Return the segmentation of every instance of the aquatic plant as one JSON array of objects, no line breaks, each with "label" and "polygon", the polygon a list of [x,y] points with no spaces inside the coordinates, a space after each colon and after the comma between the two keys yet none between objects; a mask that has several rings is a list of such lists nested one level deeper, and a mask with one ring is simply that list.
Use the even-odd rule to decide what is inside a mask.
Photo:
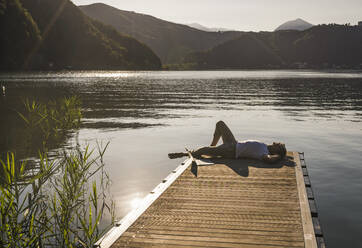
[{"label": "aquatic plant", "polygon": [[[103,233],[99,228],[99,224],[106,212],[112,216],[114,207],[112,200],[107,197],[107,193],[109,179],[107,174],[104,169],[103,156],[107,146],[103,149],[98,149],[99,154],[92,158],[94,150],[90,152],[87,146],[84,151],[79,150],[63,156],[60,165],[61,173],[56,177],[52,179],[52,184],[54,191],[50,200],[49,208],[55,224],[51,231],[57,243],[63,247],[71,247],[75,246],[90,247],[96,242]],[[100,187],[97,187],[96,176],[100,174]]]},{"label": "aquatic plant", "polygon": [[[40,140],[42,148],[46,148],[51,143],[58,143],[67,133],[70,130],[79,128],[81,121],[82,114],[81,113],[81,102],[79,98],[75,96],[70,97],[66,97],[50,101],[44,104],[37,101],[27,99],[23,100],[24,110],[18,113],[24,122],[25,126],[26,142],[29,146],[34,146],[39,147]],[[27,149],[31,151],[31,148]]]},{"label": "aquatic plant", "polygon": [[46,196],[40,192],[51,174],[56,170],[54,164],[50,163],[45,159],[41,159],[39,164],[40,168],[38,172],[32,175],[28,174],[25,169],[26,162],[16,164],[14,154],[8,154],[6,161],[0,160],[3,177],[0,186],[0,247],[41,247],[41,240],[46,235],[49,222],[46,204]]},{"label": "aquatic plant", "polygon": [[24,101],[26,111],[19,114],[26,124],[29,137],[41,134],[43,139],[43,148],[39,151],[38,160],[31,160],[34,165],[28,167],[29,160],[18,160],[13,152],[8,152],[6,158],[0,160],[0,227],[0,247],[92,247],[107,228],[99,229],[99,223],[109,217],[109,226],[114,223],[114,205],[109,193],[110,180],[105,168],[103,157],[108,145],[103,146],[97,143],[97,149],[91,149],[87,145],[84,149],[78,145],[72,150],[63,150],[50,157],[47,151],[47,142],[51,139],[56,138],[58,134],[79,127],[81,114],[79,100],[75,98],[65,98],[58,101],[54,101],[47,104],[41,104],[35,101]]}]

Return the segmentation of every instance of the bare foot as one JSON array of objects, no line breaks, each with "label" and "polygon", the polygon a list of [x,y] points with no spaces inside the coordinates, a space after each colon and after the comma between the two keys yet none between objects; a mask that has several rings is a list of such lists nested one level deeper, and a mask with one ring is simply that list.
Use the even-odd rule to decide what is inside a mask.
[{"label": "bare foot", "polygon": [[180,153],[169,153],[168,156],[170,159],[174,159],[179,158],[186,156],[188,156],[188,154],[183,152],[178,152]]}]

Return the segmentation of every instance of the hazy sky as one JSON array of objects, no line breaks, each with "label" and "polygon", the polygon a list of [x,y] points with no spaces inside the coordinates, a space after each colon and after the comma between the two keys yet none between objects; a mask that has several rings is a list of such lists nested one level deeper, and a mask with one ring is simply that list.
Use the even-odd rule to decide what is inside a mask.
[{"label": "hazy sky", "polygon": [[245,31],[251,30],[256,31],[264,30],[267,31],[274,30],[277,26],[286,21],[298,18],[301,18],[313,24],[328,23],[350,23],[355,26],[358,21],[362,21],[362,0],[276,0],[170,0],[72,0],[77,5],[81,5],[100,2],[125,10],[136,11],[134,12],[149,14],[162,19],[178,23],[191,23],[196,22],[205,26],[212,27],[220,27]]}]

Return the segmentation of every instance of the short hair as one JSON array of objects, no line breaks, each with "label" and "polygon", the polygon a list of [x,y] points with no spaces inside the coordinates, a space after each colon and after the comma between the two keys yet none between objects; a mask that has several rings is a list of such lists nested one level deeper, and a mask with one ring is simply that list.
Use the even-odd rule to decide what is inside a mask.
[{"label": "short hair", "polygon": [[286,147],[284,143],[277,142],[273,142],[273,146],[277,147],[278,149],[277,148],[278,152],[277,150],[278,155],[280,155],[282,159],[283,158],[285,157],[287,152]]}]

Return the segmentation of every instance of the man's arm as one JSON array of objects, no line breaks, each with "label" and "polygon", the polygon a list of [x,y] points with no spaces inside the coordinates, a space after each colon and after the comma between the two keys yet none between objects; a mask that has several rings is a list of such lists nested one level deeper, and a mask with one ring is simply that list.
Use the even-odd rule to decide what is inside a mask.
[{"label": "man's arm", "polygon": [[275,163],[279,161],[280,159],[281,161],[281,159],[280,155],[264,155],[262,158],[263,161],[267,163]]}]

